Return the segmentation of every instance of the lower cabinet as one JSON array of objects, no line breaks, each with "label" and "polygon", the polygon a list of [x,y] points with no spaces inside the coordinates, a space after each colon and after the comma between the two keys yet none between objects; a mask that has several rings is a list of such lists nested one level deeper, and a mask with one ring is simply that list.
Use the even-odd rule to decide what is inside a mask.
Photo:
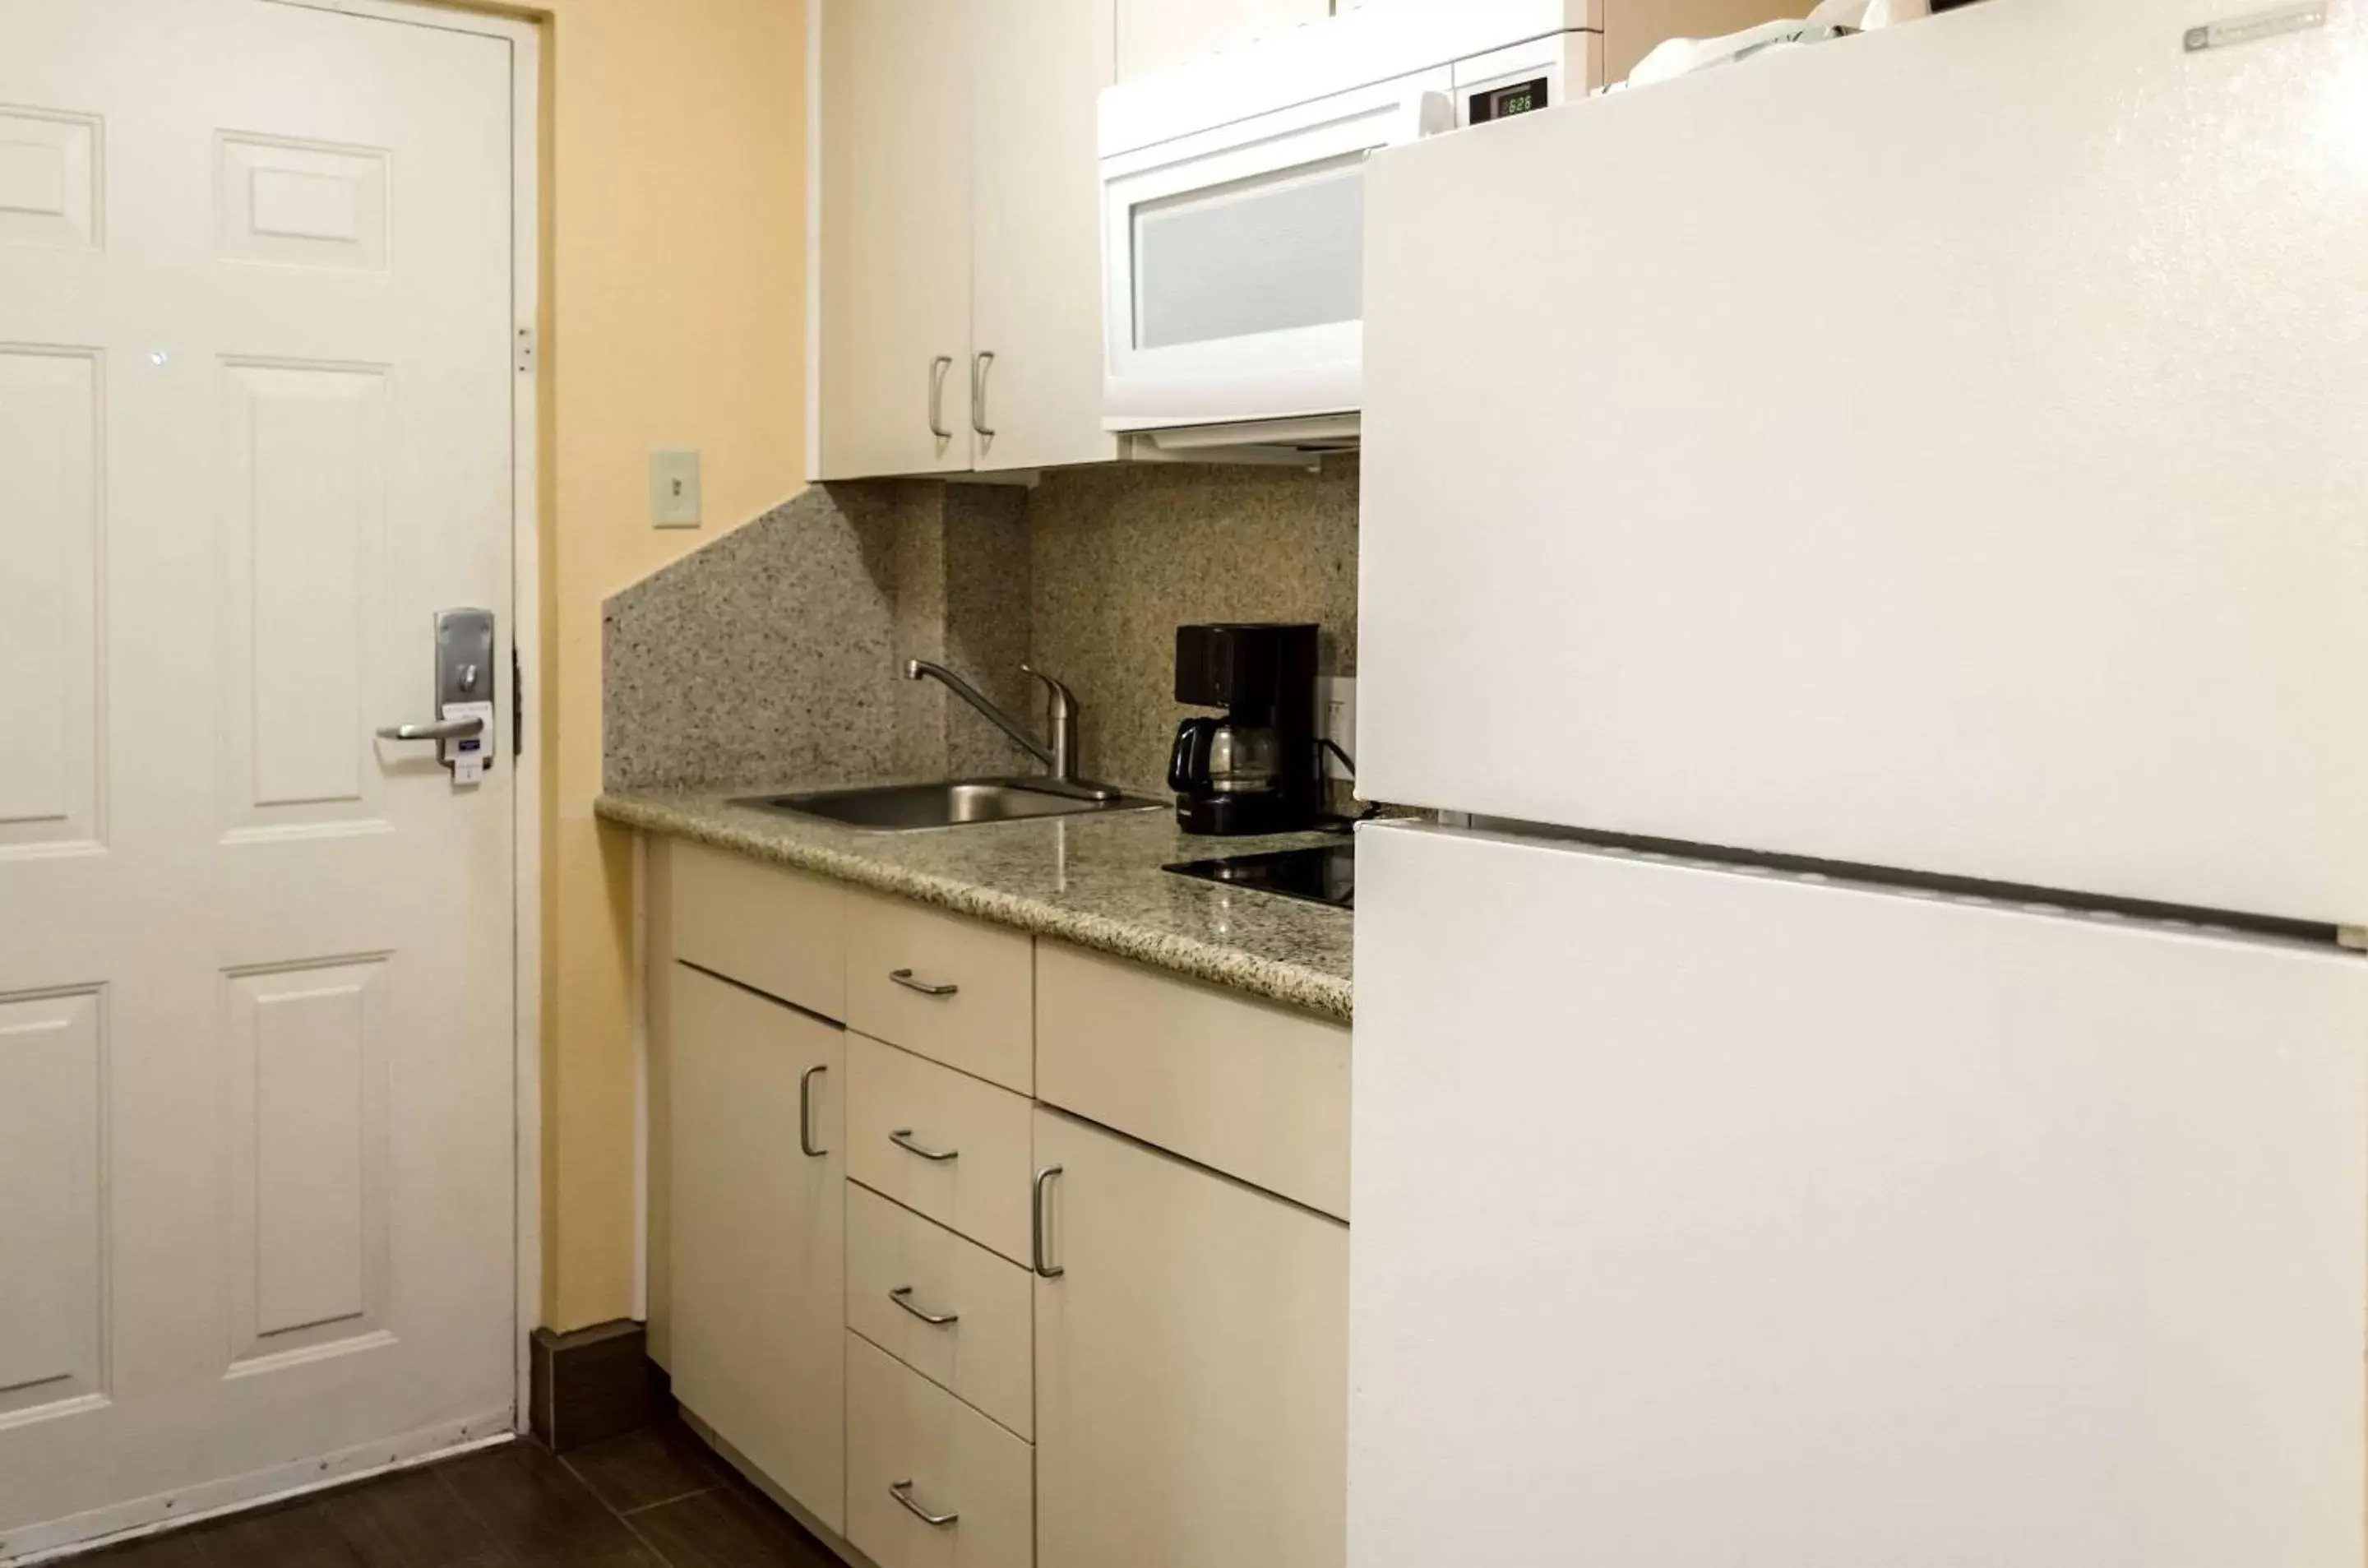
[{"label": "lower cabinet", "polygon": [[1030,1568],[1033,1526],[1030,1448],[1020,1438],[850,1331],[847,1337],[848,1540],[882,1568]]},{"label": "lower cabinet", "polygon": [[1348,1229],[1346,1225],[1041,1108],[1034,1112],[1033,1148],[1043,1192],[1038,1217],[1048,1273],[1035,1283],[1038,1568],[1338,1568],[1345,1562]]},{"label": "lower cabinet", "polygon": [[830,1529],[843,1532],[846,1497],[843,1129],[844,1031],[690,967],[678,966],[670,979],[671,1345],[673,1387],[683,1403]]}]

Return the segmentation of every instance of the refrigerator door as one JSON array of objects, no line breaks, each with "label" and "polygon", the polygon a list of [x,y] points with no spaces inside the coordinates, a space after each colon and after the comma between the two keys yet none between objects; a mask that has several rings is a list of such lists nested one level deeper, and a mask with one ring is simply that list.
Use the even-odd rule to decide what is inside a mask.
[{"label": "refrigerator door", "polygon": [[[2262,6],[2254,0],[2003,0],[1377,154],[1369,172],[1359,753],[1367,798],[1659,837],[2344,924],[2368,924],[2368,6]],[[2217,11],[2253,21],[2220,34],[2185,40]]]},{"label": "refrigerator door", "polygon": [[1367,831],[1360,846],[1351,1255],[1351,1568],[1437,1568],[1440,1563],[1618,1564],[1622,1568],[2359,1568],[2364,1548],[2362,1341],[2368,1298],[2368,962],[2324,950],[1422,830]]}]

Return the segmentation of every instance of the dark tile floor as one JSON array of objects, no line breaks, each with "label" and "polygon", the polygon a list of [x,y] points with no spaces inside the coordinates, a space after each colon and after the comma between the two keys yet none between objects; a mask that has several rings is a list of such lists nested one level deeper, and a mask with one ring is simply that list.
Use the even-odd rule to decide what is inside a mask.
[{"label": "dark tile floor", "polygon": [[677,1421],[554,1457],[529,1440],[382,1477],[273,1508],[214,1521],[79,1558],[93,1568],[837,1568],[838,1560],[736,1474]]}]

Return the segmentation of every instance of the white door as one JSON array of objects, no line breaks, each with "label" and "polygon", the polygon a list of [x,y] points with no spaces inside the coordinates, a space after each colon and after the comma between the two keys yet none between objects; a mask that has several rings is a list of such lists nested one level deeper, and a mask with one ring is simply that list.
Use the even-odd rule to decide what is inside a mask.
[{"label": "white door", "polygon": [[1377,154],[1368,173],[1359,781],[1372,800],[2331,923],[2368,924],[2368,259],[2367,6],[2289,7],[2190,52],[2187,29],[2255,6],[2089,0],[1988,6]]},{"label": "white door", "polygon": [[1357,1568],[1432,1568],[1442,1562],[1618,1563],[1638,1568],[1894,1568],[1937,1563],[2096,1568],[2358,1568],[2363,1550],[2362,1332],[2368,1322],[2368,959],[2322,949],[1419,830],[1360,834],[1353,1111],[1349,1562]]},{"label": "white door", "polygon": [[512,762],[506,722],[485,780],[459,786],[426,745],[373,741],[375,726],[430,718],[431,617],[453,606],[497,610],[496,702],[507,716],[512,535],[511,51],[500,39],[246,0],[0,0],[0,1556],[156,1517],[507,1426],[513,1403]]}]

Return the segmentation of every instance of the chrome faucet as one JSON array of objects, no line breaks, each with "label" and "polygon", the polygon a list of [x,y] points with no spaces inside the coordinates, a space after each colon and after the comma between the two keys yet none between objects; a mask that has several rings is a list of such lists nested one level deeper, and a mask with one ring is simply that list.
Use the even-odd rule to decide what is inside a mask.
[{"label": "chrome faucet", "polygon": [[916,681],[928,676],[939,681],[1042,763],[1048,772],[1043,779],[1028,781],[1031,787],[1097,801],[1117,801],[1120,790],[1077,778],[1077,703],[1074,693],[1061,681],[1023,663],[1021,671],[1045,685],[1049,701],[1048,740],[1040,743],[1021,722],[1011,716],[965,680],[942,665],[919,659],[907,659],[905,669],[906,678]]}]

